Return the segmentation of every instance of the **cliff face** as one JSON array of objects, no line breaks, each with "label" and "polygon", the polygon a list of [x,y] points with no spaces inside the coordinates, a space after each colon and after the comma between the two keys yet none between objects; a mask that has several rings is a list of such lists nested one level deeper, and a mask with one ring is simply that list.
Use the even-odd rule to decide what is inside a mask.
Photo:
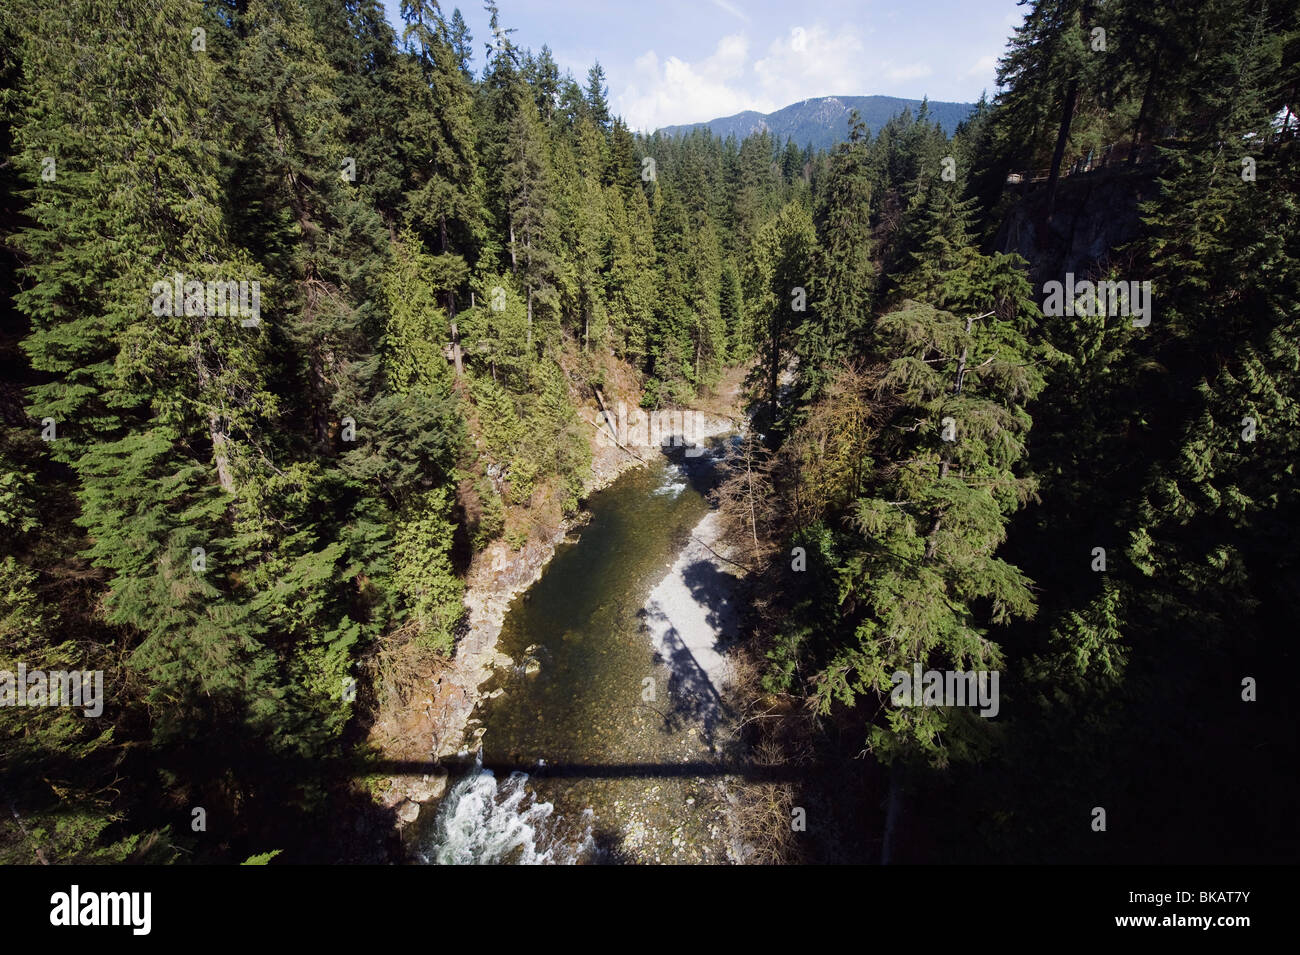
[{"label": "cliff face", "polygon": [[1123,271],[1125,256],[1123,247],[1137,236],[1139,225],[1139,203],[1155,197],[1158,187],[1154,162],[1130,168],[1109,168],[1064,178],[1060,182],[1053,216],[1048,220],[1045,210],[1045,183],[1009,185],[1013,198],[993,242],[996,252],[1016,252],[1029,261],[1031,282],[1040,290],[1044,282],[1062,278],[1069,271],[1079,279],[1092,278],[1113,264]]}]

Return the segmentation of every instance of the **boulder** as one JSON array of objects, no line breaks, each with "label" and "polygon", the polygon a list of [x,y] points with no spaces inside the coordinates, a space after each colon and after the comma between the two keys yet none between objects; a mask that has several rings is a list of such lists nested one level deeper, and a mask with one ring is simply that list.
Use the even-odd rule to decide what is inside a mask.
[{"label": "boulder", "polygon": [[424,803],[441,797],[446,791],[448,779],[448,773],[444,770],[440,770],[432,774],[425,775],[422,780],[412,784],[408,791],[409,799],[416,803]]}]

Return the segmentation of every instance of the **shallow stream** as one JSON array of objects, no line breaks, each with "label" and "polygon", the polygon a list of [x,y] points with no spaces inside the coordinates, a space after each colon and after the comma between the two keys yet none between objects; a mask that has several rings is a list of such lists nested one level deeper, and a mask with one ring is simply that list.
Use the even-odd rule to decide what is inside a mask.
[{"label": "shallow stream", "polygon": [[[714,453],[689,458],[678,450],[657,456],[649,467],[627,472],[588,502],[590,520],[560,546],[538,582],[512,604],[496,647],[515,663],[498,669],[482,692],[504,691],[478,705],[469,733],[482,728],[480,765],[456,779],[422,837],[421,858],[431,863],[727,862],[731,848],[725,772],[734,755],[728,710],[688,662],[671,667],[656,653],[644,623],[650,590],[667,574],[709,506],[705,496],[714,478]],[[702,561],[685,577],[695,597],[730,613],[731,580]]]}]

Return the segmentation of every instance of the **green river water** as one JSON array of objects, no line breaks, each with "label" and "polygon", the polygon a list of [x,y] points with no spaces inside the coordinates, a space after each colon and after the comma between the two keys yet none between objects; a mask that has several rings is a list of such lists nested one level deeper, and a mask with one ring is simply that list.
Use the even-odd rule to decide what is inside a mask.
[{"label": "green river water", "polygon": [[[474,715],[484,725],[480,768],[456,779],[422,837],[421,858],[430,863],[727,862],[730,844],[725,763],[734,756],[728,712],[688,665],[671,666],[657,654],[645,625],[645,607],[651,589],[665,577],[709,506],[705,495],[715,472],[711,454],[691,459],[678,452],[657,457],[650,467],[628,472],[589,501],[590,520],[561,544],[539,581],[512,603],[496,646],[516,663],[499,669],[482,691],[505,690],[498,698],[482,701]],[[725,576],[702,564],[691,569],[708,601],[721,605],[732,599]],[[541,665],[537,673],[526,672],[530,658]]]}]

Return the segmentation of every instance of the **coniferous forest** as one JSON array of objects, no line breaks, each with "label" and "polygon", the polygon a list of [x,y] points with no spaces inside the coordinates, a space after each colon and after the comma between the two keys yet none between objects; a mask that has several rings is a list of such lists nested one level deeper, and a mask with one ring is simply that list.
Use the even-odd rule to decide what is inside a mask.
[{"label": "coniferous forest", "polygon": [[[721,527],[715,548],[737,574],[728,745],[716,745],[740,862],[1279,863],[1297,859],[1295,641],[1300,584],[1300,11],[1276,0],[1024,0],[988,93],[949,136],[923,103],[870,130],[855,114],[829,151],[773,137],[637,131],[615,113],[602,66],[575,77],[550,51],[518,44],[508,3],[487,2],[490,36],[435,0],[402,0],[396,27],[378,0],[8,0],[0,9],[0,862],[10,864],[414,861],[383,793],[399,757],[378,728],[443,703],[452,670],[478,639],[468,610],[490,554],[500,574],[579,526],[603,487],[599,415],[619,400],[648,413],[735,404],[736,425],[708,496]],[[996,672],[991,713],[922,694],[921,672]],[[100,672],[102,713],[58,703],[32,672]],[[599,859],[643,862],[607,818]],[[664,687],[646,717],[677,725]]]}]

